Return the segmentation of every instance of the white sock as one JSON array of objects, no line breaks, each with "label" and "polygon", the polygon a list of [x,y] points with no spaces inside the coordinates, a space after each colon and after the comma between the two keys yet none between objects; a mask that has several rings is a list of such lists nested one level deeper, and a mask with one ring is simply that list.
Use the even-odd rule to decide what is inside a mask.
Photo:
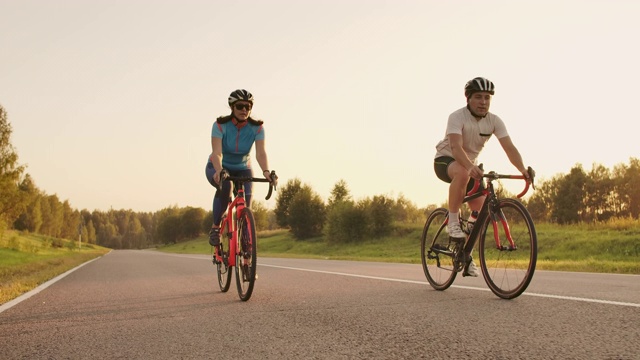
[{"label": "white sock", "polygon": [[449,212],[449,226],[451,226],[455,224],[459,224],[459,213],[457,213]]}]

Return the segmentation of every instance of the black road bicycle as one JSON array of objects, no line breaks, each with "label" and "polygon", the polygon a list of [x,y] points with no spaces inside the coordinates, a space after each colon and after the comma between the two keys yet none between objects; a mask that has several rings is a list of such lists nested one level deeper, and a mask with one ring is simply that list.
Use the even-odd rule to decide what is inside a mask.
[{"label": "black road bicycle", "polygon": [[448,210],[440,207],[430,214],[425,224],[421,241],[421,256],[424,273],[431,286],[437,290],[445,290],[452,285],[458,272],[465,271],[472,259],[472,253],[477,241],[478,247],[479,267],[488,286],[494,294],[503,299],[514,299],[524,292],[532,279],[535,270],[537,257],[537,236],[533,221],[529,212],[519,200],[510,198],[499,198],[494,190],[493,181],[500,179],[524,179],[527,187],[516,197],[521,198],[528,191],[530,184],[533,188],[534,171],[529,167],[530,182],[522,175],[502,175],[492,171],[482,177],[488,181],[485,189],[478,191],[480,181],[476,181],[474,188],[465,195],[464,203],[484,195],[486,199],[471,230],[467,221],[461,215],[460,222],[462,228],[467,234],[467,238],[463,240],[449,237],[446,229],[448,222]]}]

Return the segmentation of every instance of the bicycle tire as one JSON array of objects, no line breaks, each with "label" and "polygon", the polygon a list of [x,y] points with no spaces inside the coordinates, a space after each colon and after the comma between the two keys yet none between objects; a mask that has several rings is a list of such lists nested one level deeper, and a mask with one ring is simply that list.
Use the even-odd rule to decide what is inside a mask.
[{"label": "bicycle tire", "polygon": [[421,239],[421,258],[424,273],[430,285],[435,289],[441,291],[445,290],[453,284],[457,274],[454,263],[454,257],[456,246],[462,246],[451,242],[447,232],[445,223],[448,216],[448,211],[443,208],[438,208],[431,213],[427,219],[423,231]]},{"label": "bicycle tire", "polygon": [[236,283],[239,296],[242,301],[247,301],[251,297],[254,286],[257,264],[257,240],[255,226],[254,216],[249,208],[244,208],[238,220],[238,250],[236,253]]},{"label": "bicycle tire", "polygon": [[[498,201],[498,209],[494,210],[484,223],[479,241],[479,253],[480,265],[485,281],[492,292],[499,297],[505,299],[514,299],[524,292],[532,280],[536,265],[537,257],[537,236],[534,224],[530,214],[522,203],[515,199],[505,198]],[[512,249],[506,238],[503,226],[498,216],[503,216],[506,221],[516,248]],[[501,249],[496,244],[496,236],[500,239]],[[491,219],[497,220],[495,228]]]},{"label": "bicycle tire", "polygon": [[[221,292],[226,292],[229,290],[231,282],[231,270],[228,264],[228,261],[224,261],[221,263],[216,263],[216,270],[217,274],[218,282]],[[228,227],[226,223],[226,214],[221,223],[220,234],[221,238],[220,245],[224,260],[229,258],[229,238],[227,229]]]}]

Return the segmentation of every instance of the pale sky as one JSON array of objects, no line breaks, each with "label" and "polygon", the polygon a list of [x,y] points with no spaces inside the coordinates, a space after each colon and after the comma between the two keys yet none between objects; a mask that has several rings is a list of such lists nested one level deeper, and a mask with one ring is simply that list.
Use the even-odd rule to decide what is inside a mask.
[{"label": "pale sky", "polygon": [[[490,111],[501,117],[527,165],[534,167],[540,179],[548,179],[580,163],[589,171],[595,162],[610,168],[638,156],[637,122],[637,90],[640,83],[640,56],[638,52],[640,1],[555,0],[551,1],[331,0],[248,0],[244,1],[146,0],[0,0],[0,103],[6,110],[13,128],[12,142],[39,189],[69,201],[74,209],[156,211],[171,205],[210,208],[213,189],[205,179],[204,168],[210,149],[211,125],[217,116],[228,114],[227,97],[232,90],[243,87],[255,94],[254,117],[265,120],[266,142],[271,168],[277,171],[282,185],[294,177],[311,186],[325,201],[338,180],[345,180],[354,198],[401,194],[421,207],[446,201],[447,187],[433,172],[434,145],[443,137],[448,115],[466,104],[462,88],[468,79],[484,75],[497,85]],[[517,174],[493,136],[480,158],[486,169]],[[256,184],[256,197],[272,209],[276,198],[265,203],[266,184]],[[522,188],[519,182],[511,189],[514,193]]]}]

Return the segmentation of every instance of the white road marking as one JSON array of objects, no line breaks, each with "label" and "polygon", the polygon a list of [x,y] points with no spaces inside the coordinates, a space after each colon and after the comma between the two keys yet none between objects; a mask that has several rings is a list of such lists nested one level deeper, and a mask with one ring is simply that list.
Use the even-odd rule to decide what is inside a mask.
[{"label": "white road marking", "polygon": [[[80,265],[46,282],[34,289],[6,303],[0,305],[0,313],[5,311],[23,301],[35,295],[83,266],[100,258],[99,257]],[[261,266],[291,270],[311,272],[353,277],[379,280],[405,283],[420,284],[425,285],[429,282],[401,279],[389,278],[354,274],[337,272],[318,270],[273,265],[263,264],[258,264]],[[575,297],[525,292],[520,296],[529,296],[558,299],[562,300],[577,301],[592,303],[597,303],[611,305],[634,307],[640,307],[640,303],[633,303]],[[452,288],[481,291],[491,291],[488,289],[475,287],[452,285]],[[158,254],[197,259],[203,260],[203,256],[196,256],[184,255],[155,253]],[[210,261],[209,257],[204,259]]]},{"label": "white road marking", "polygon": [[[389,281],[416,284],[428,284],[428,281],[420,281],[400,279],[370,276],[346,273],[328,271],[299,268],[264,264],[260,264],[259,266],[287,269],[291,270],[312,272],[343,276]],[[592,303],[597,303],[609,305],[613,305],[633,307],[640,307],[640,303],[633,303],[612,301],[606,300],[585,298],[546,294],[524,292],[521,296],[530,296],[556,299],[574,301],[578,301]],[[489,289],[483,288],[464,286],[453,285],[450,287],[469,290],[486,291],[490,291]]]}]

